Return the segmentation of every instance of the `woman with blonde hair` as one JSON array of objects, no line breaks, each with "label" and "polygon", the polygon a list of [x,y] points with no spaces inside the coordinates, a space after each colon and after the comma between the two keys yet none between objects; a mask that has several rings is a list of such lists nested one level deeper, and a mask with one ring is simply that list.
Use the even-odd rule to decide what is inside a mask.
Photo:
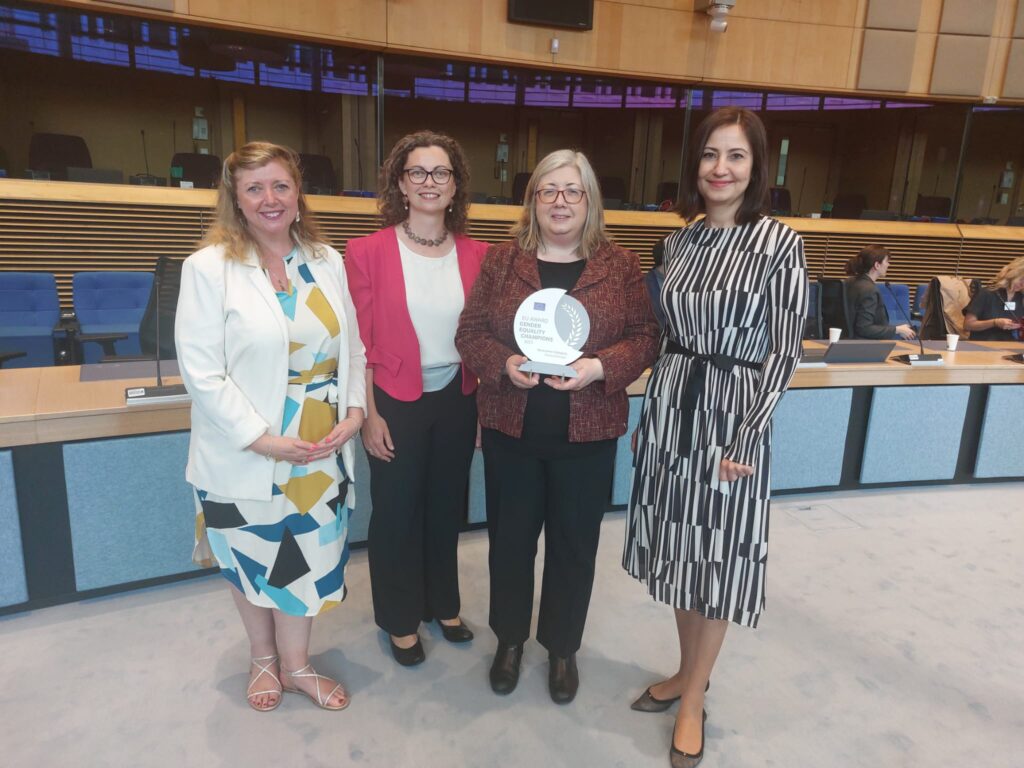
[{"label": "woman with blonde hair", "polygon": [[350,702],[343,685],[313,670],[308,658],[312,618],[344,600],[348,514],[354,503],[352,438],[362,426],[365,406],[364,353],[340,255],[322,241],[303,196],[298,155],[288,147],[254,141],[233,152],[224,162],[214,224],[197,251],[184,261],[174,332],[181,375],[192,398],[190,446],[186,477],[195,488],[197,545],[194,559],[219,568],[232,587],[231,592],[248,636],[252,658],[247,700],[258,712],[276,709],[284,691],[302,693],[324,709],[341,710]]},{"label": "woman with blonde hair", "polygon": [[[608,505],[617,437],[625,433],[628,413],[626,389],[654,359],[658,332],[636,255],[611,243],[605,231],[599,184],[585,155],[561,149],[540,160],[527,185],[523,213],[510,242],[490,247],[459,324],[456,344],[464,359],[480,377],[478,398],[485,468],[490,577],[490,626],[499,640],[489,679],[494,692],[508,695],[517,685],[524,645],[530,634],[537,539],[545,530],[545,560],[537,638],[549,653],[549,692],[555,703],[568,703],[575,697],[579,681],[575,655],[580,647],[591,594],[602,515]],[[541,376],[519,370],[527,359],[517,344],[512,324],[519,306],[535,291],[553,288],[562,289],[586,308],[591,331],[573,368],[575,377]]]},{"label": "woman with blonde hair", "polygon": [[980,289],[964,309],[964,329],[970,332],[970,339],[980,341],[1019,341],[1024,315],[1024,257],[1020,257],[1005,265],[995,277]]}]

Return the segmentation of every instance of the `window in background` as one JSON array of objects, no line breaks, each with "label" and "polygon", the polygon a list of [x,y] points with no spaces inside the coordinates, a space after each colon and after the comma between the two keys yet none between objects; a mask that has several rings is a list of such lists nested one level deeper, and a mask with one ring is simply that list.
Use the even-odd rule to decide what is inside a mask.
[{"label": "window in background", "polygon": [[968,140],[965,150],[962,176],[957,203],[956,218],[965,222],[981,224],[1024,224],[1024,201],[1021,197],[1021,177],[1024,166],[1024,108],[975,106],[972,111]]}]

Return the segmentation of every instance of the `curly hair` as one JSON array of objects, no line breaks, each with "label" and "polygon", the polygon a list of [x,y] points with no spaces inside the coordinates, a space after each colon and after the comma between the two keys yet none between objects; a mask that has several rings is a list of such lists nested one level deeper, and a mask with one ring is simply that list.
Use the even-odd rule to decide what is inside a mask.
[{"label": "curly hair", "polygon": [[299,219],[290,225],[291,238],[306,251],[315,256],[321,256],[321,236],[315,220],[306,202],[302,189],[302,180],[299,155],[289,147],[266,142],[248,142],[230,154],[224,161],[217,196],[214,221],[199,246],[222,245],[227,259],[243,262],[250,250],[257,247],[257,243],[249,231],[245,217],[237,204],[236,182],[239,171],[261,168],[274,161],[281,163],[297,187]]},{"label": "curly hair", "polygon": [[470,169],[462,149],[458,142],[450,136],[427,130],[423,130],[406,135],[396,143],[380,169],[378,184],[378,206],[385,226],[393,226],[405,220],[408,215],[403,194],[398,183],[404,170],[408,155],[415,149],[423,147],[438,147],[447,153],[452,168],[455,187],[449,211],[445,212],[445,226],[451,233],[460,234],[465,232],[468,221]]}]

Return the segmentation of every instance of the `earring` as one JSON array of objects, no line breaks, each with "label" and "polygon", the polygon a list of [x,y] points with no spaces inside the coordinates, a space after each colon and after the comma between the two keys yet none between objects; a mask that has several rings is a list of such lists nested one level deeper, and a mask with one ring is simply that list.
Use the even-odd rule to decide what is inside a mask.
[{"label": "earring", "polygon": [[300,212],[297,211],[296,215],[295,220],[296,223],[300,222],[301,218],[301,216]]},{"label": "earring", "polygon": [[447,210],[448,210],[448,213],[452,213],[453,211],[453,204],[450,203]]},{"label": "earring", "polygon": [[404,208],[407,212],[409,207],[408,203],[408,199],[407,197],[403,197],[403,202]]}]

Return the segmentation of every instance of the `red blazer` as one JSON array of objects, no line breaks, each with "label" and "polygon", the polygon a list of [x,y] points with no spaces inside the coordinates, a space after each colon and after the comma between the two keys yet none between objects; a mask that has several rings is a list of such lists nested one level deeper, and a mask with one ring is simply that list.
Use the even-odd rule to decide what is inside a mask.
[{"label": "red blazer", "polygon": [[[636,255],[613,244],[605,243],[589,259],[571,295],[582,303],[588,313],[591,325],[590,335],[581,354],[599,358],[606,378],[570,394],[569,441],[584,442],[618,437],[627,431],[628,403],[626,388],[655,360],[659,333]],[[520,438],[527,401],[527,391],[514,387],[504,372],[508,357],[518,353],[513,328],[515,314],[522,301],[541,286],[535,253],[521,251],[515,242],[491,246],[460,320],[455,343],[466,364],[481,376],[477,400],[481,425]]]},{"label": "red blazer", "polygon": [[[374,370],[373,382],[394,398],[403,401],[415,401],[423,394],[419,344],[409,313],[396,229],[389,227],[365,237],[349,240],[345,252],[345,266],[351,295],[356,309],[360,335],[366,349],[367,367]],[[465,294],[468,298],[479,271],[488,244],[462,236],[454,236],[458,263]],[[476,388],[476,375],[462,364],[462,390],[464,394],[471,394]]]}]

